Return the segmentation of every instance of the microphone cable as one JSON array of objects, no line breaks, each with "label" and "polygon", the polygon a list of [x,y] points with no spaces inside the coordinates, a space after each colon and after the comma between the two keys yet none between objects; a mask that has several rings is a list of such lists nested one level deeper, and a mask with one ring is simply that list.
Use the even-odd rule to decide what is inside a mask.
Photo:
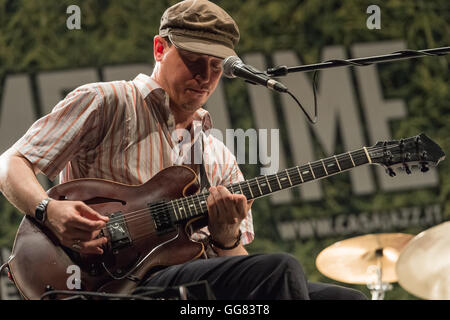
[{"label": "microphone cable", "polygon": [[[315,124],[316,123],[318,119],[318,115],[317,110],[318,112],[317,97],[317,92],[316,94],[317,88],[316,80],[317,76],[317,69],[314,73],[313,78],[313,85],[314,107],[314,119],[312,119],[301,103],[296,97],[290,90],[285,91],[285,93],[289,94],[297,104],[305,115],[311,124]],[[256,74],[258,74],[266,76],[270,78],[272,77],[266,72],[262,72],[256,69],[252,68],[251,68],[246,65],[244,68]],[[251,84],[255,84],[253,82],[246,80],[244,81],[247,82]]]}]

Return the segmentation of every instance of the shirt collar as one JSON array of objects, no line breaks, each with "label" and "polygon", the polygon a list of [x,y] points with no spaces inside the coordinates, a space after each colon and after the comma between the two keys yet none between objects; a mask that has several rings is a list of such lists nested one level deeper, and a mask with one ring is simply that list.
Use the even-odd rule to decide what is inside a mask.
[{"label": "shirt collar", "polygon": [[[173,119],[173,115],[169,107],[169,96],[161,87],[156,81],[146,74],[140,73],[133,81],[144,99],[154,90],[159,89],[163,90],[165,94],[165,99],[162,101],[172,117],[168,117]],[[213,126],[212,122],[211,117],[208,111],[200,107],[195,113],[193,119],[193,127],[201,126],[202,131],[206,131],[210,130]]]},{"label": "shirt collar", "polygon": [[157,82],[147,75],[140,73],[133,81],[144,99],[148,96],[149,93],[156,89],[161,88]]}]

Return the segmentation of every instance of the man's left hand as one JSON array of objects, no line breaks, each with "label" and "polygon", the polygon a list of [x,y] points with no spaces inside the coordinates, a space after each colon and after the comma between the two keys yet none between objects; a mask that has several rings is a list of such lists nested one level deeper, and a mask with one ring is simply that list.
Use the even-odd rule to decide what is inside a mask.
[{"label": "man's left hand", "polygon": [[208,227],[213,239],[226,247],[230,247],[236,242],[239,232],[239,228],[242,221],[246,217],[247,213],[251,207],[253,200],[248,201],[244,195],[240,194],[233,194],[224,186],[213,187],[209,188],[210,194],[207,200],[209,219]]}]

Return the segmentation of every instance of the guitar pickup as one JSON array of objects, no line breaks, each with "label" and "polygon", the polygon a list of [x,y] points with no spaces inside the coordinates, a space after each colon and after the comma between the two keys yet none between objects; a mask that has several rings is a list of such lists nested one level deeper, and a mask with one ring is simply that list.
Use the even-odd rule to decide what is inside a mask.
[{"label": "guitar pickup", "polygon": [[109,220],[106,224],[106,228],[110,236],[110,241],[112,250],[116,250],[131,245],[132,241],[122,212],[119,211],[109,215]]},{"label": "guitar pickup", "polygon": [[167,207],[164,202],[159,202],[155,203],[148,204],[151,214],[158,235],[162,235],[174,231],[175,229],[174,225],[172,221],[172,217],[170,213],[167,209]]}]

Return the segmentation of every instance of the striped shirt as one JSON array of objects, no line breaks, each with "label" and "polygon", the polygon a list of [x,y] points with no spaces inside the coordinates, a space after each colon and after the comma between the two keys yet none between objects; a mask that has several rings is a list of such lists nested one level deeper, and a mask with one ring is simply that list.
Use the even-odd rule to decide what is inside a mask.
[{"label": "striped shirt", "polygon": [[[191,145],[198,142],[203,143],[203,159],[206,175],[211,186],[232,184],[244,179],[233,154],[223,143],[207,131],[213,127],[209,113],[201,108],[196,111],[190,129],[190,138],[179,142],[175,133],[175,121],[169,107],[169,95],[148,75],[140,74],[132,81],[117,81],[86,84],[74,90],[56,105],[51,113],[36,121],[14,146],[23,155],[37,168],[52,180],[58,176],[61,183],[80,178],[96,178],[110,180],[126,184],[137,185],[144,183],[160,171],[175,164],[184,164],[191,160]],[[254,237],[251,209],[241,224],[242,244],[249,244]],[[207,226],[192,236],[197,240],[208,234]]]}]

